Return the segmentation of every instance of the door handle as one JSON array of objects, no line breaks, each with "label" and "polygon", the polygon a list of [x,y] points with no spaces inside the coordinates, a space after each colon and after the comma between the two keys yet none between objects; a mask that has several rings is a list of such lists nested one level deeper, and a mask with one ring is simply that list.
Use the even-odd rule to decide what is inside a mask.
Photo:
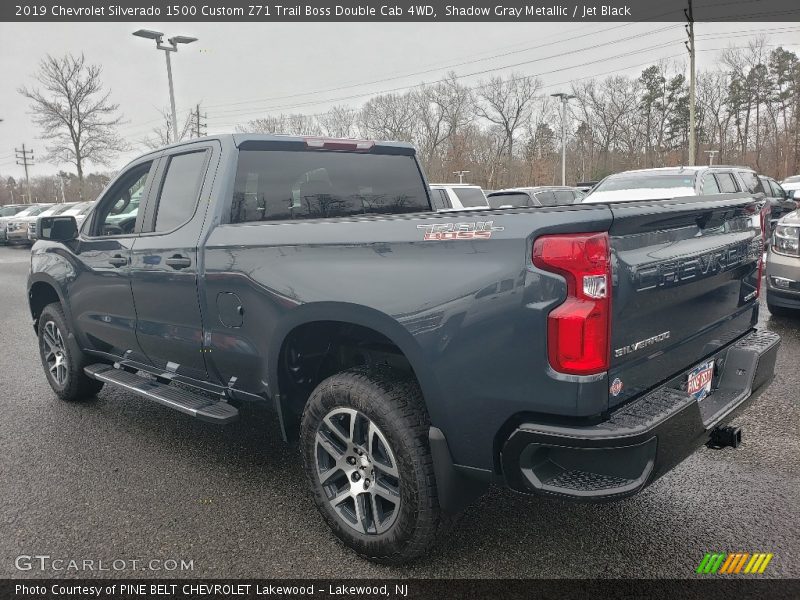
[{"label": "door handle", "polygon": [[122,255],[117,255],[109,259],[108,263],[115,267],[121,267],[127,265],[128,261],[127,258],[120,256]]},{"label": "door handle", "polygon": [[174,269],[183,269],[189,267],[191,264],[191,260],[187,257],[179,255],[175,255],[166,259],[165,262],[168,266],[170,266]]}]

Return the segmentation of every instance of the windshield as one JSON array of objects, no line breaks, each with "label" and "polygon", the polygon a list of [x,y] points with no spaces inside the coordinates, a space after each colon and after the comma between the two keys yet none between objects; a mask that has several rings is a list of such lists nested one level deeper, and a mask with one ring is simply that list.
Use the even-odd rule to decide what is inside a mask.
[{"label": "windshield", "polygon": [[487,200],[482,190],[477,187],[471,187],[467,188],[453,188],[454,192],[463,206],[466,207],[484,207],[488,206]]},{"label": "windshield", "polygon": [[62,214],[73,206],[68,204],[55,205],[57,206],[50,207],[40,213],[39,216],[52,216]]},{"label": "windshield", "polygon": [[17,217],[23,217],[34,216],[38,215],[45,210],[49,208],[48,206],[32,206],[16,214]]},{"label": "windshield", "polygon": [[88,211],[92,204],[91,202],[85,202],[74,205],[70,205],[68,210],[63,211],[63,215],[76,216],[81,215]]},{"label": "windshield", "polygon": [[594,188],[593,192],[606,191],[614,191],[640,189],[664,189],[687,188],[694,188],[695,173],[677,174],[663,174],[657,173],[649,174],[639,173],[637,174],[621,174],[608,177]]}]

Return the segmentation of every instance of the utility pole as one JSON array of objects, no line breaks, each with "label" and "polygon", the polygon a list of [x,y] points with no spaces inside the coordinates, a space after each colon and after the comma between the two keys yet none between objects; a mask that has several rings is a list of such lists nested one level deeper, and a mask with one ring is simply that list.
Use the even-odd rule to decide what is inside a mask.
[{"label": "utility pole", "polygon": [[196,138],[202,137],[206,132],[207,128],[207,124],[202,122],[203,119],[207,119],[207,114],[200,115],[200,105],[196,103],[196,108],[194,112],[193,111],[192,122],[193,136]]},{"label": "utility pole", "polygon": [[713,166],[714,159],[715,155],[719,153],[719,151],[717,150],[708,150],[704,152],[709,155],[709,166]]},{"label": "utility pole", "polygon": [[34,157],[33,150],[26,150],[24,142],[21,150],[15,148],[16,164],[19,165],[24,166],[26,182],[27,198],[27,203],[30,204],[32,200],[30,186],[28,167],[34,165]]},{"label": "utility pole", "polygon": [[459,178],[459,184],[463,184],[463,179],[466,174],[470,173],[470,171],[468,170],[462,170],[458,171],[454,171],[453,174],[458,176]]},{"label": "utility pole", "polygon": [[695,61],[696,50],[695,47],[694,24],[692,0],[688,0],[688,9],[683,9],[687,20],[686,31],[689,39],[685,43],[690,56],[689,108],[689,165],[694,166],[696,162],[696,135],[695,112],[695,74],[696,76]]},{"label": "utility pole", "polygon": [[562,186],[566,185],[566,110],[568,101],[576,96],[563,93],[550,94],[553,97],[559,98],[561,102],[561,155],[561,184]]}]

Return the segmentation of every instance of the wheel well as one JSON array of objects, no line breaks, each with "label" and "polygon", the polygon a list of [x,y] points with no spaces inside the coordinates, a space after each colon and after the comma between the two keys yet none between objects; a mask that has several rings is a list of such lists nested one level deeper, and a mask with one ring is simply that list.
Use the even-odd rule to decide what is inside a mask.
[{"label": "wheel well", "polygon": [[287,335],[282,345],[278,360],[278,375],[285,432],[288,438],[296,437],[303,409],[311,393],[322,380],[336,373],[362,365],[385,365],[414,374],[410,363],[400,348],[386,336],[370,328],[345,322],[331,321],[317,321],[298,326]]},{"label": "wheel well", "polygon": [[34,320],[34,327],[38,327],[38,321],[42,311],[46,306],[52,303],[59,303],[60,299],[54,287],[46,282],[40,281],[34,283],[29,290],[29,302],[31,314]]}]

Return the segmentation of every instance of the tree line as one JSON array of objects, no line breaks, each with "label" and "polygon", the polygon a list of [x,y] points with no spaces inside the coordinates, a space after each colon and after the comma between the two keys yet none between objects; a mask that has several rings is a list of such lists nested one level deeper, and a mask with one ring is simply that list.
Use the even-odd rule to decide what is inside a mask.
[{"label": "tree line", "polygon": [[[468,171],[467,180],[488,189],[524,185],[560,184],[561,122],[560,103],[547,92],[540,78],[513,73],[466,86],[453,71],[440,81],[411,87],[407,92],[378,94],[359,106],[339,105],[317,115],[298,112],[265,116],[236,126],[237,131],[397,140],[414,144],[430,181],[455,181],[455,171]],[[644,68],[638,76],[617,75],[579,79],[563,90],[571,95],[565,118],[567,183],[596,180],[622,170],[687,164],[689,153],[689,93],[684,64],[662,61]],[[800,173],[800,61],[795,53],[779,47],[770,50],[766,37],[757,37],[743,47],[723,50],[715,67],[698,73],[696,91],[697,163],[704,163],[712,157],[718,163],[746,165],[778,179]],[[123,118],[101,82],[102,69],[77,56],[45,57],[34,75],[39,87],[22,87],[17,91],[30,101],[31,116],[47,145],[45,161],[73,166],[75,172],[31,179],[31,197],[41,201],[93,199],[111,173],[84,174],[85,164],[109,166],[120,152],[134,146],[148,148],[171,141],[169,117],[162,111],[163,123],[141,140],[124,140],[118,133]],[[0,205],[19,200],[26,191],[22,181],[0,176]],[[187,136],[192,127],[182,127]]]},{"label": "tree line", "polygon": [[[454,181],[454,171],[468,170],[468,180],[489,189],[522,185],[560,184],[561,122],[560,103],[544,91],[541,79],[513,73],[466,86],[451,72],[442,81],[416,86],[406,92],[376,95],[359,107],[341,105],[319,115],[295,113],[266,116],[236,127],[239,131],[401,140],[415,145],[430,181]],[[638,76],[619,75],[575,81],[568,90],[574,98],[569,101],[565,124],[567,132],[567,183],[595,180],[621,170],[689,164],[689,92],[684,64],[659,62],[644,69]],[[753,39],[747,47],[724,50],[715,68],[698,73],[696,94],[697,162],[701,164],[710,159],[706,151],[714,151],[714,162],[747,165],[779,179],[800,172],[800,63],[796,54],[779,47],[769,52],[765,37]]]}]

